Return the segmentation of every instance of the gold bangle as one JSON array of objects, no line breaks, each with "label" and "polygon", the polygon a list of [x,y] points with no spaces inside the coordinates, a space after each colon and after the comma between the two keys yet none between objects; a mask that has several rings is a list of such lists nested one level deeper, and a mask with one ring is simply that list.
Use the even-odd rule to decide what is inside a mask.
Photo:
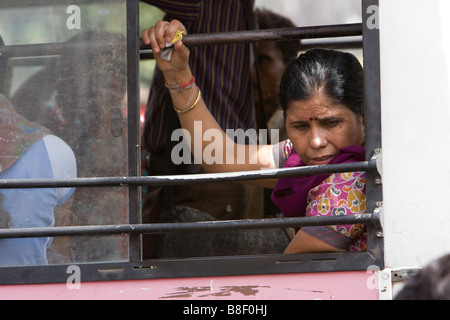
[{"label": "gold bangle", "polygon": [[202,96],[201,91],[198,87],[198,95],[196,100],[195,101],[189,108],[185,109],[179,109],[174,106],[173,107],[176,112],[180,114],[186,113],[194,109],[198,104]]}]

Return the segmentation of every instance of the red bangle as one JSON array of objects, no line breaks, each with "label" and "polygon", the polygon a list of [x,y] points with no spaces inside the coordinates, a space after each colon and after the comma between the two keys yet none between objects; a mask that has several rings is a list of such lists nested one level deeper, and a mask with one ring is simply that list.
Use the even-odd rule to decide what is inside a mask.
[{"label": "red bangle", "polygon": [[166,82],[165,86],[170,90],[176,92],[180,92],[185,90],[190,89],[194,86],[195,82],[195,78],[193,76],[191,80],[191,81],[187,83],[182,83],[179,85],[168,85]]}]

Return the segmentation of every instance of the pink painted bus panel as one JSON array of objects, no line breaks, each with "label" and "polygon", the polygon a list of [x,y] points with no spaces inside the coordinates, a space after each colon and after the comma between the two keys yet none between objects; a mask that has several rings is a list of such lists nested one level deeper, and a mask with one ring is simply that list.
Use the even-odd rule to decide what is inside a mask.
[{"label": "pink painted bus panel", "polygon": [[115,300],[184,300],[188,299],[197,300],[312,300],[316,299],[325,300],[376,300],[378,296],[377,289],[370,289],[370,274],[364,272],[345,272],[252,276],[169,279],[81,283],[81,289],[70,290],[66,284],[25,285],[0,286],[0,299],[34,299],[71,300],[85,299],[94,300],[98,299]]}]

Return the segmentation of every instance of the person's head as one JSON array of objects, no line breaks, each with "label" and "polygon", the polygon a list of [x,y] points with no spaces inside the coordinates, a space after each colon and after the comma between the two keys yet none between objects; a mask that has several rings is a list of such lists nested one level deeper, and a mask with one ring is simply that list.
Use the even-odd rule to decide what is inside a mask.
[{"label": "person's head", "polygon": [[287,133],[300,157],[308,165],[316,165],[327,164],[338,153],[340,149],[355,145],[363,145],[365,135],[363,115],[364,88],[363,81],[363,69],[356,57],[348,53],[323,49],[315,49],[301,55],[289,64],[282,78],[279,93],[279,99],[281,107],[285,115]]},{"label": "person's head", "polygon": [[407,283],[399,293],[395,296],[395,300],[450,300],[450,255],[447,255],[431,263],[423,269],[411,280]]},{"label": "person's head", "polygon": [[[300,40],[294,40],[292,41],[271,41],[258,43],[257,50],[262,93],[263,97],[263,101],[266,108],[266,114],[270,116],[278,106],[277,95],[281,77],[286,67],[290,61],[296,58],[300,49]],[[289,19],[285,17],[268,10],[259,8],[255,10],[260,29],[295,28],[295,24]],[[252,78],[254,85],[254,92],[255,102],[259,104],[259,96],[256,79],[255,68],[252,68]]]},{"label": "person's head", "polygon": [[126,92],[126,60],[123,54],[126,42],[124,35],[103,31],[88,31],[75,36],[69,40],[72,44],[77,45],[77,49],[70,52],[66,55],[57,72],[57,103],[66,121],[66,125],[61,128],[58,134],[66,139],[70,146],[75,149],[71,139],[78,139],[80,135],[86,135],[90,137],[97,137],[111,119],[113,109],[121,106]]}]

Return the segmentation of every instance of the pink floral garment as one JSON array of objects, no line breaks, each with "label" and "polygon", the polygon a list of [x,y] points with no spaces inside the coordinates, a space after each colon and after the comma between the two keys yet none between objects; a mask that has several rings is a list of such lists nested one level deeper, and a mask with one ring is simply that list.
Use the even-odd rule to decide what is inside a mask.
[{"label": "pink floral garment", "polygon": [[[331,175],[316,187],[311,189],[308,193],[307,204],[305,212],[305,216],[309,217],[326,216],[340,216],[360,214],[366,213],[366,187],[365,189],[366,175],[364,172],[351,172]],[[325,242],[330,245],[339,249],[355,252],[367,250],[367,228],[363,225],[358,224],[354,225],[323,226],[317,227],[303,227],[301,230]],[[286,140],[273,147],[274,158],[278,163],[280,168],[285,167],[287,161],[293,149],[293,145],[290,140]]]},{"label": "pink floral garment", "polygon": [[[363,172],[352,172],[354,173],[333,174],[320,185],[309,192],[308,197],[308,204],[306,210],[306,217],[327,216],[340,216],[361,214],[366,212],[366,192],[365,188],[366,174]],[[366,228],[364,225],[357,224],[353,225],[348,225],[309,227],[302,228],[303,231],[339,249],[351,251],[366,251],[367,247],[367,237]]]}]

